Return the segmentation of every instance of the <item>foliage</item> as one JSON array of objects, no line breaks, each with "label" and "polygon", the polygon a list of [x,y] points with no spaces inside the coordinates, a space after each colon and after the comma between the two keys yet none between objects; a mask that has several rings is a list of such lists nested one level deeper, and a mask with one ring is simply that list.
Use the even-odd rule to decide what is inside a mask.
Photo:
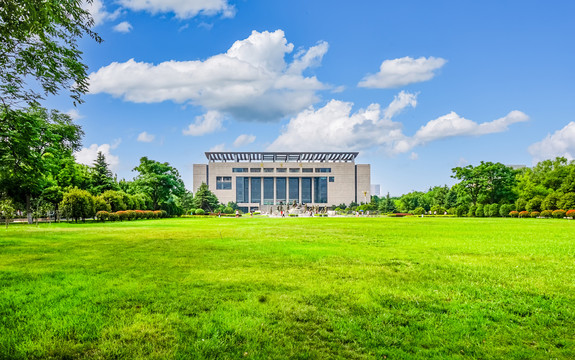
[{"label": "foliage", "polygon": [[488,209],[487,214],[487,216],[492,217],[496,217],[500,216],[499,211],[500,207],[498,204],[494,203],[494,204],[484,206],[486,207],[484,208]]},{"label": "foliage", "polygon": [[97,220],[104,222],[107,220],[108,220],[109,216],[110,215],[108,211],[98,211],[95,216]]},{"label": "foliage", "polygon": [[570,209],[572,210],[568,210],[566,213],[567,218],[568,217],[575,218],[575,211],[574,209]]},{"label": "foliage", "polygon": [[509,217],[511,212],[516,210],[514,205],[510,204],[502,204],[499,210],[500,216],[505,217]]},{"label": "foliage", "polygon": [[124,193],[119,191],[109,190],[99,196],[111,207],[111,212],[123,211],[127,209],[127,205],[124,201]]},{"label": "foliage", "polygon": [[519,211],[518,217],[521,218],[526,218],[530,217],[530,212],[528,211],[521,211],[520,213]]},{"label": "foliage", "polygon": [[528,201],[526,206],[525,209],[530,212],[535,211],[541,211],[541,205],[543,201],[543,197],[539,196],[537,196],[532,199]]},{"label": "foliage", "polygon": [[6,228],[8,228],[9,221],[14,217],[15,208],[11,199],[0,199],[0,214],[4,220],[5,222]]},{"label": "foliage", "polygon": [[206,184],[202,183],[196,192],[193,203],[193,207],[197,209],[201,209],[205,212],[212,212],[218,207],[219,201],[215,195],[211,192]]},{"label": "foliage", "polygon": [[149,159],[146,157],[142,157],[138,166],[133,169],[139,173],[134,182],[138,188],[142,189],[145,193],[149,195],[152,200],[154,210],[158,210],[160,205],[169,201],[173,201],[172,197],[177,197],[185,195],[185,188],[178,171],[167,162],[162,163]]},{"label": "foliage", "polygon": [[[60,160],[71,156],[72,151],[79,149],[82,132],[79,126],[74,124],[69,116],[56,111],[48,112],[45,108],[33,107],[29,109],[13,111],[6,109],[0,110],[0,191],[5,193],[16,201],[25,202],[27,212],[31,214],[30,202],[31,198],[40,194],[46,185],[48,175],[57,171]],[[29,224],[32,219],[29,215]]]},{"label": "foliage", "polygon": [[557,205],[560,200],[562,196],[562,194],[558,192],[551,192],[544,198],[541,204],[541,209],[544,210],[554,210],[559,209]]},{"label": "foliage", "polygon": [[530,217],[535,218],[539,217],[540,216],[540,212],[536,211],[534,211],[530,213]]},{"label": "foliage", "polygon": [[458,205],[456,209],[456,215],[459,217],[466,216],[469,211],[469,209],[467,205]]},{"label": "foliage", "polygon": [[195,215],[205,215],[206,212],[201,208],[199,208],[195,210]]},{"label": "foliage", "polygon": [[565,217],[566,215],[566,211],[561,209],[557,209],[559,210],[555,210],[552,212],[552,216],[555,218],[559,218],[561,219]]},{"label": "foliage", "polygon": [[93,165],[91,177],[92,187],[91,189],[93,194],[99,194],[107,190],[118,190],[119,187],[115,180],[112,172],[109,168],[104,155],[102,152],[98,152],[97,157]]},{"label": "foliage", "polygon": [[470,165],[463,167],[457,167],[452,169],[453,174],[452,177],[460,180],[460,184],[465,190],[474,205],[478,203],[486,204],[511,202],[516,198],[512,188],[515,184],[516,171],[500,163],[482,162],[476,167]]},{"label": "foliage", "polygon": [[423,207],[419,207],[414,210],[413,209],[413,214],[416,215],[421,215],[425,213],[425,209]]},{"label": "foliage", "polygon": [[552,211],[550,210],[543,210],[542,212],[541,210],[540,216],[544,218],[548,218],[552,216]]},{"label": "foliage", "polygon": [[510,212],[509,215],[511,217],[517,218],[519,215],[519,211],[514,210]]},{"label": "foliage", "polygon": [[[88,91],[87,66],[82,63],[81,58],[82,53],[77,46],[78,39],[86,35],[101,43],[100,37],[90,29],[94,22],[89,12],[82,7],[83,2],[78,0],[0,0],[0,67],[0,99],[3,104],[16,105],[22,101],[32,104],[36,103],[42,96],[30,89],[36,88],[25,84],[31,77],[36,79],[42,91],[46,94],[57,94],[63,89],[68,89],[75,103],[81,102],[81,95]],[[93,0],[85,0],[90,4]]]},{"label": "foliage", "polygon": [[447,210],[440,205],[433,205],[430,210],[432,214],[437,215],[444,215],[444,214],[446,211]]},{"label": "foliage", "polygon": [[557,204],[558,208],[567,209],[575,209],[575,192],[569,192],[564,194],[558,202]]},{"label": "foliage", "polygon": [[478,204],[475,211],[475,216],[478,217],[484,217],[484,207],[482,204]]},{"label": "foliage", "polygon": [[526,210],[527,202],[527,200],[523,198],[518,198],[515,203],[515,207],[517,211],[522,211]]},{"label": "foliage", "polygon": [[60,205],[64,215],[68,220],[72,219],[76,221],[80,219],[83,221],[87,218],[93,217],[95,215],[94,198],[89,192],[80,189],[74,188],[65,193],[62,201]]}]

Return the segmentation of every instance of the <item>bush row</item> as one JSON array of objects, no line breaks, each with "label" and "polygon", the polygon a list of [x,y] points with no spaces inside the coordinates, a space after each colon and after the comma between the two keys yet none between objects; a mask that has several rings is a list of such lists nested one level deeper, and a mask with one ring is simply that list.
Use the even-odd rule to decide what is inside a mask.
[{"label": "bush row", "polygon": [[544,210],[540,212],[538,211],[532,211],[530,212],[525,210],[521,211],[512,211],[508,214],[512,217],[519,218],[557,218],[561,219],[567,217],[571,218],[575,218],[575,210],[569,210],[567,211],[560,209],[556,210]]},{"label": "bush row", "polygon": [[153,219],[164,218],[168,217],[168,213],[163,210],[152,211],[148,210],[145,211],[141,210],[127,210],[125,211],[110,212],[104,211],[98,211],[96,214],[96,219],[103,222],[108,221],[127,221],[141,219]]}]

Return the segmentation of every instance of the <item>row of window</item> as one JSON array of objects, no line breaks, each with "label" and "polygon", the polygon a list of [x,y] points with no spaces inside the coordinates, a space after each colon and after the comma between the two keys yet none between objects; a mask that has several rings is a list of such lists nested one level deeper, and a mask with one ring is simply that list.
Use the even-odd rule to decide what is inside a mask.
[{"label": "row of window", "polygon": [[[265,205],[270,205],[295,201],[299,203],[311,203],[313,193],[313,203],[327,203],[327,197],[328,177],[319,177],[287,178],[283,177],[273,178],[263,178],[263,200],[262,197],[262,178],[236,177],[236,203],[263,203]],[[329,181],[334,182],[331,176]],[[300,192],[300,181],[301,183],[301,195]]]},{"label": "row of window", "polygon": [[[232,173],[245,173],[247,172],[258,173],[262,172],[262,168],[232,168]],[[331,173],[331,168],[315,168],[315,173]],[[314,172],[314,168],[301,168],[301,172],[306,173],[310,173]],[[288,168],[275,168],[275,172],[284,173],[288,171]],[[289,173],[300,173],[300,168],[289,168]],[[263,168],[263,173],[270,173],[274,172],[274,168]]]}]

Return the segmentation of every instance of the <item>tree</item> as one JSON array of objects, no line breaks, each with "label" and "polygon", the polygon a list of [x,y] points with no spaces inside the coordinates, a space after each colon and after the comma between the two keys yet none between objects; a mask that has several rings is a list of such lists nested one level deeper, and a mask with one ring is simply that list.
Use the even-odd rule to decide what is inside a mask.
[{"label": "tree", "polygon": [[15,210],[12,201],[9,199],[0,199],[0,213],[4,219],[5,220],[6,228],[7,230],[10,219],[14,216],[14,214]]},{"label": "tree", "polygon": [[85,190],[74,188],[64,194],[63,199],[60,205],[65,216],[69,220],[70,218],[75,220],[77,222],[80,218],[83,222],[87,218],[95,216],[95,201],[93,196]]},{"label": "tree", "polygon": [[140,190],[149,195],[152,200],[154,210],[158,210],[161,204],[169,201],[174,196],[182,196],[185,192],[185,187],[183,182],[180,177],[179,172],[174,168],[170,166],[168,162],[162,163],[147,158],[143,156],[140,160],[140,165],[132,169],[138,171],[139,175],[135,179],[135,184]]},{"label": "tree", "polygon": [[391,213],[396,211],[395,203],[394,202],[391,198],[389,192],[388,192],[386,196],[381,202],[380,206],[379,207],[379,211],[385,213]]},{"label": "tree", "polygon": [[45,108],[31,107],[30,109],[13,111],[0,110],[0,192],[5,192],[15,200],[25,200],[28,217],[28,222],[32,223],[30,203],[32,197],[38,195],[47,179],[48,174],[56,172],[62,158],[71,156],[72,152],[79,149],[81,137],[83,133],[80,127],[74,124],[69,116],[55,111],[48,112]]},{"label": "tree", "polygon": [[77,46],[77,40],[86,34],[98,42],[102,41],[100,37],[90,29],[94,22],[89,12],[81,7],[83,2],[91,3],[91,0],[0,0],[0,99],[6,110],[9,106],[13,106],[23,101],[31,105],[36,103],[42,96],[28,87],[26,81],[31,77],[37,80],[44,94],[57,94],[64,88],[70,90],[74,103],[80,103],[82,94],[88,91],[87,66],[81,62],[82,53]]},{"label": "tree", "polygon": [[114,177],[112,172],[108,167],[105,157],[103,153],[99,151],[96,159],[94,163],[91,175],[92,185],[92,193],[95,195],[99,194],[107,190],[118,190],[118,186],[114,180]]},{"label": "tree", "polygon": [[470,197],[475,206],[478,202],[483,204],[504,203],[510,203],[516,200],[516,195],[513,190],[516,183],[515,179],[516,171],[500,163],[482,162],[476,167],[470,165],[463,167],[457,167],[452,169],[453,174],[452,177],[461,180],[460,184],[465,190]]},{"label": "tree", "polygon": [[193,203],[193,207],[197,209],[202,209],[205,211],[211,212],[218,207],[219,201],[215,195],[211,192],[206,184],[202,183],[196,193]]}]

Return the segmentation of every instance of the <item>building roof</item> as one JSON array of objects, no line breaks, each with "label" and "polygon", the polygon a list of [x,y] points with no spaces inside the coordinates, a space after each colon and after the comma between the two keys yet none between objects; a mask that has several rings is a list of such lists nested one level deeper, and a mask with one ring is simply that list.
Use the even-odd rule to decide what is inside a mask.
[{"label": "building roof", "polygon": [[353,162],[357,156],[359,152],[204,152],[209,162],[215,162],[298,162]]}]

